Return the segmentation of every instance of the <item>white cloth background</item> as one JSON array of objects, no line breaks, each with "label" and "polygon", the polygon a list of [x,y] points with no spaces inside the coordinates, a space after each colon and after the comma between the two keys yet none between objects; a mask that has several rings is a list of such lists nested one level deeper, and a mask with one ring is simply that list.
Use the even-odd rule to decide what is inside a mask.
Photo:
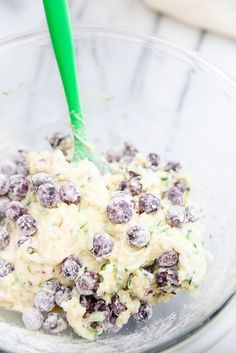
[{"label": "white cloth background", "polygon": [[158,11],[173,17],[186,23],[192,25],[221,34],[234,38],[236,38],[236,0],[145,0],[147,4]]}]

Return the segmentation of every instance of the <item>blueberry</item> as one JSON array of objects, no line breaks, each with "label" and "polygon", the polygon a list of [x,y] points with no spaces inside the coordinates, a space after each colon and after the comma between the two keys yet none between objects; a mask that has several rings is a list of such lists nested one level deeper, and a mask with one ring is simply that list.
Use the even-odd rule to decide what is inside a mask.
[{"label": "blueberry", "polygon": [[37,309],[42,312],[48,312],[52,310],[55,306],[55,298],[54,294],[48,292],[42,291],[40,291],[35,295],[34,300],[34,304]]},{"label": "blueberry", "polygon": [[185,210],[187,221],[194,222],[198,220],[199,218],[199,214],[198,210],[194,207],[190,206],[187,206]]},{"label": "blueberry", "polygon": [[49,183],[47,183],[41,185],[38,190],[38,197],[40,202],[43,207],[47,208],[51,208],[56,207],[60,200],[60,195],[58,191],[55,186]]},{"label": "blueberry", "polygon": [[130,143],[125,142],[124,145],[123,149],[122,150],[123,156],[126,156],[135,157],[135,156],[138,152],[137,148],[133,145]]},{"label": "blueberry", "polygon": [[66,142],[66,141],[70,139],[70,135],[63,133],[59,132],[55,132],[49,139],[49,142],[52,148],[55,149],[56,149]]},{"label": "blueberry", "polygon": [[122,312],[127,310],[127,307],[122,303],[120,301],[119,297],[116,295],[114,295],[111,299],[110,309],[111,309],[113,313],[117,316],[119,316]]},{"label": "blueberry", "polygon": [[172,171],[176,172],[180,170],[181,168],[181,167],[180,163],[170,161],[170,162],[167,163],[165,167],[165,171],[170,172],[168,171]]},{"label": "blueberry", "polygon": [[56,292],[60,289],[61,285],[58,279],[54,278],[51,279],[45,282],[44,286],[44,290],[53,293],[51,294],[56,294]]},{"label": "blueberry", "polygon": [[30,330],[36,330],[40,329],[41,326],[43,321],[43,317],[42,313],[38,310],[34,308],[29,308],[25,310],[22,315],[22,320],[26,328]]},{"label": "blueberry", "polygon": [[90,313],[89,314],[96,311],[105,313],[106,317],[108,317],[110,312],[110,310],[108,306],[106,304],[105,300],[101,299],[103,298],[96,297],[93,295],[80,295],[80,304],[86,308],[86,313]]},{"label": "blueberry", "polygon": [[148,229],[141,225],[135,225],[130,228],[127,233],[127,237],[128,241],[130,244],[135,246],[141,248],[147,245],[150,241],[150,233],[148,230]]},{"label": "blueberry", "polygon": [[25,176],[28,175],[27,160],[27,152],[24,150],[18,150],[17,155],[15,157],[14,161],[16,165],[18,175],[19,174],[21,174]]},{"label": "blueberry", "polygon": [[187,185],[185,181],[181,180],[179,180],[175,182],[174,185],[176,187],[181,191],[183,192],[187,189]]},{"label": "blueberry", "polygon": [[69,204],[75,203],[75,204],[79,202],[81,197],[78,189],[74,184],[70,183],[66,183],[61,186],[60,191],[61,200],[66,203]]},{"label": "blueberry", "polygon": [[70,300],[71,298],[71,289],[68,287],[64,285],[61,285],[59,289],[56,292],[55,297],[55,301],[57,305],[61,307],[62,303]]},{"label": "blueberry", "polygon": [[20,174],[16,174],[16,175],[11,176],[9,180],[9,192],[8,194],[11,200],[21,201],[26,195],[28,191],[29,185],[27,178]]},{"label": "blueberry", "polygon": [[101,299],[103,298],[98,298],[94,308],[95,311],[103,312],[108,317],[110,313],[110,310],[108,306],[105,301],[106,300]]},{"label": "blueberry", "polygon": [[35,219],[29,215],[27,215],[25,214],[18,218],[16,224],[18,229],[22,235],[33,235],[37,230],[37,223]]},{"label": "blueberry", "polygon": [[43,328],[51,333],[59,333],[63,331],[67,328],[67,324],[60,314],[53,312],[54,313],[49,313],[44,319],[43,324]]},{"label": "blueberry", "polygon": [[158,272],[156,275],[156,282],[158,286],[159,287],[172,286],[176,287],[179,283],[178,278],[178,274],[176,270],[167,268],[166,270]]},{"label": "blueberry", "polygon": [[97,302],[97,300],[94,295],[80,295],[80,304],[84,307],[86,308],[86,313],[90,313],[89,314],[95,311],[95,306]]},{"label": "blueberry", "polygon": [[121,168],[124,168],[130,164],[133,160],[138,152],[138,150],[133,145],[129,143],[125,143],[123,148],[121,152],[121,157],[119,161]]},{"label": "blueberry", "polygon": [[9,177],[17,173],[17,171],[16,164],[13,162],[9,160],[6,160],[1,163],[1,167],[0,169],[2,173],[3,174]]},{"label": "blueberry", "polygon": [[168,198],[174,206],[175,205],[181,205],[183,204],[184,196],[183,198],[183,193],[178,187],[174,186],[168,191]]},{"label": "blueberry", "polygon": [[106,158],[109,163],[119,162],[122,157],[122,151],[112,150],[111,150],[106,154]]},{"label": "blueberry", "polygon": [[169,208],[166,214],[166,220],[168,224],[172,227],[177,227],[179,228],[186,222],[186,218],[185,209],[179,206],[171,206],[173,207]]},{"label": "blueberry", "polygon": [[95,272],[89,271],[87,272],[86,272],[76,280],[76,286],[78,290],[81,295],[90,295],[96,292],[97,289],[99,285],[99,276]]},{"label": "blueberry", "polygon": [[11,201],[8,205],[6,211],[6,215],[10,220],[15,221],[20,217],[28,212],[28,211],[25,205],[19,201]]},{"label": "blueberry", "polygon": [[4,250],[9,244],[10,240],[10,235],[6,228],[4,227],[0,227],[0,250]]},{"label": "blueberry", "polygon": [[112,251],[114,244],[114,243],[110,235],[106,233],[99,233],[95,235],[93,239],[93,245],[92,252],[95,257],[105,257],[109,255]]},{"label": "blueberry", "polygon": [[108,152],[106,157],[109,163],[118,162],[122,162],[122,164],[129,164],[138,152],[137,150],[132,144],[128,143],[124,143],[122,150],[112,150]]},{"label": "blueberry", "polygon": [[169,251],[165,252],[159,256],[156,260],[157,264],[161,267],[171,267],[175,266],[178,262],[179,258],[179,254],[174,250]]},{"label": "blueberry", "polygon": [[33,175],[31,180],[32,184],[34,190],[37,191],[39,187],[43,184],[50,184],[55,185],[55,183],[52,177],[46,173],[41,172]]},{"label": "blueberry", "polygon": [[131,178],[128,183],[129,190],[133,196],[137,195],[141,193],[143,187],[141,181],[141,176],[135,176]]},{"label": "blueberry", "polygon": [[29,236],[25,235],[22,235],[18,238],[17,245],[19,247],[25,243],[25,242],[29,242],[30,245],[31,243],[31,238]]},{"label": "blueberry", "polygon": [[160,208],[160,200],[154,195],[150,193],[144,193],[140,196],[139,201],[139,209],[140,213],[142,213],[144,212],[148,214],[157,212]]},{"label": "blueberry", "polygon": [[134,315],[133,316],[135,320],[135,321],[140,322],[145,322],[151,319],[153,312],[152,306],[150,304],[143,302],[140,305],[138,312]]},{"label": "blueberry", "polygon": [[119,190],[121,191],[123,191],[127,190],[128,185],[126,181],[123,180],[123,182],[122,180],[119,186]]},{"label": "blueberry", "polygon": [[149,153],[147,157],[148,165],[155,167],[157,167],[158,166],[160,162],[160,158],[158,154],[154,153]]},{"label": "blueberry", "polygon": [[120,301],[119,297],[116,295],[115,295],[111,298],[111,302],[108,306],[110,310],[109,319],[109,320],[112,325],[115,325],[117,317],[122,313],[122,312],[127,310],[127,307],[122,303]]},{"label": "blueberry", "polygon": [[10,199],[6,196],[0,196],[0,220],[4,219],[6,216],[6,211],[8,206],[10,202]]},{"label": "blueberry", "polygon": [[9,189],[9,181],[7,177],[5,175],[1,174],[0,175],[0,196],[7,194]]},{"label": "blueberry", "polygon": [[126,223],[130,221],[133,215],[134,206],[132,200],[132,199],[127,196],[115,196],[110,202],[107,207],[107,214],[110,221],[115,224],[119,224]]},{"label": "blueberry", "polygon": [[77,277],[82,266],[80,261],[77,257],[73,256],[70,256],[63,260],[63,261],[61,265],[61,272],[64,277],[68,279],[75,280]]},{"label": "blueberry", "polygon": [[0,278],[6,277],[9,274],[14,270],[14,268],[11,264],[4,260],[0,260]]}]

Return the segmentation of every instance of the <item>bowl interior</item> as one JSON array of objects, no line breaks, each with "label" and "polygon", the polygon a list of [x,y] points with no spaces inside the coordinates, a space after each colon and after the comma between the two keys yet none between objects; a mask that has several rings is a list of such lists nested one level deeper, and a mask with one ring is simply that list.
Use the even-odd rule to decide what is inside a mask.
[{"label": "bowl interior", "polygon": [[[234,230],[236,159],[231,155],[236,146],[235,134],[233,129],[236,110],[235,89],[223,75],[195,55],[181,49],[163,40],[129,34],[117,31],[108,31],[100,29],[85,28],[75,30],[79,77],[89,137],[101,152],[118,145],[125,141],[131,141],[143,152],[158,152],[164,160],[176,160],[181,162],[194,181],[195,192],[193,196],[195,203],[204,209],[205,221],[204,242],[214,257],[197,298],[192,298],[184,294],[179,295],[168,302],[157,306],[152,320],[146,325],[136,325],[132,323],[114,336],[107,336],[94,343],[90,343],[76,337],[71,332],[56,336],[48,336],[41,332],[33,333],[26,331],[21,325],[19,315],[1,309],[0,333],[0,348],[14,352],[54,352],[57,345],[57,352],[78,352],[78,350],[89,352],[145,352],[158,351],[175,343],[204,324],[231,295],[235,287],[236,257],[235,259],[236,241]],[[37,149],[49,149],[45,137],[58,130],[69,130],[67,111],[59,76],[48,36],[44,32],[5,42],[0,45],[0,102],[1,132],[0,156],[4,159],[18,148]]]}]

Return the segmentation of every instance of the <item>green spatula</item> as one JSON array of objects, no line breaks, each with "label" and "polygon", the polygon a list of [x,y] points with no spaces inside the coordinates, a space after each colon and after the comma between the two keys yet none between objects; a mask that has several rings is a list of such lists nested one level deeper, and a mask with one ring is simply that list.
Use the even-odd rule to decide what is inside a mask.
[{"label": "green spatula", "polygon": [[72,35],[72,31],[68,5],[67,0],[43,0],[48,26],[54,50],[61,76],[67,101],[74,139],[74,156],[73,160],[75,161],[86,158],[90,159],[92,161],[97,163],[97,159],[91,151],[86,140],[84,117],[81,106],[76,65],[76,58],[74,44]]}]

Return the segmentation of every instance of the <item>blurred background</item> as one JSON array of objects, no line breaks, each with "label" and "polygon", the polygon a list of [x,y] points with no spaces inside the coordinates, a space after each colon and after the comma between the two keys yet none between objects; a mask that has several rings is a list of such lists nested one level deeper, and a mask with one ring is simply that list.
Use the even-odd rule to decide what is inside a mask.
[{"label": "blurred background", "polygon": [[[204,57],[227,73],[231,78],[236,79],[236,23],[235,19],[236,7],[236,0],[69,0],[74,25],[98,25],[106,27],[124,27],[140,33],[148,33],[170,39],[187,48],[196,50]],[[41,0],[0,0],[0,39],[24,32],[37,30],[46,26],[42,4]],[[235,328],[232,332],[213,348],[208,353],[234,352],[236,340],[236,319],[235,321]]]},{"label": "blurred background", "polygon": [[[69,0],[70,4],[74,25],[87,24],[107,26],[120,26],[144,33],[149,33],[171,39],[188,48],[197,50],[199,53],[210,61],[220,67],[232,77],[236,79],[236,67],[235,63],[236,53],[236,22],[234,18],[236,11],[236,0]],[[41,0],[0,0],[0,38],[9,36],[23,32],[45,27],[45,22]],[[188,25],[194,23],[194,27]],[[159,14],[156,10],[160,10]],[[211,28],[211,32],[207,30]]]}]

